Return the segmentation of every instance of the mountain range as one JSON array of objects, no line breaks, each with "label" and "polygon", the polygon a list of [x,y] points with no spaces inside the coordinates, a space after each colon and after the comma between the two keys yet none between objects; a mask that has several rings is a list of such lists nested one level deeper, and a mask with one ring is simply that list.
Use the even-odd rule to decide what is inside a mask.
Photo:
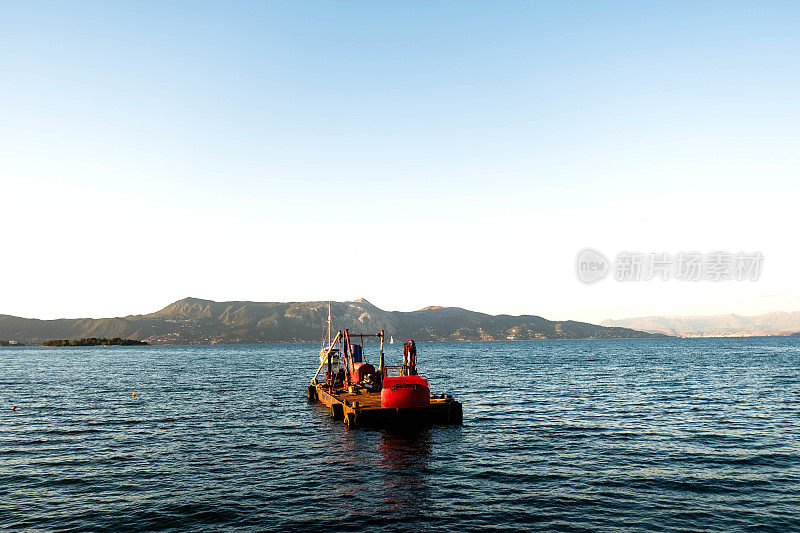
[{"label": "mountain range", "polygon": [[747,316],[732,314],[727,314],[707,316],[657,316],[630,318],[614,320],[605,320],[602,324],[609,327],[622,327],[673,336],[690,337],[716,337],[792,335],[800,332],[800,312],[772,312],[759,315]]},{"label": "mountain range", "polygon": [[[0,338],[27,344],[40,344],[49,339],[77,339],[87,337],[136,339],[153,344],[189,344],[299,342],[321,341],[328,314],[328,302],[255,302],[241,301],[219,302],[194,298],[183,298],[153,313],[112,318],[90,318],[43,320],[0,315]],[[410,312],[383,311],[364,299],[331,303],[333,328],[349,327],[352,332],[374,333],[384,329],[387,336],[420,341],[480,341],[503,340],[608,338],[639,338],[664,335],[643,332],[623,327],[606,327],[577,321],[553,321],[534,315],[491,315],[458,308],[433,306]]]}]

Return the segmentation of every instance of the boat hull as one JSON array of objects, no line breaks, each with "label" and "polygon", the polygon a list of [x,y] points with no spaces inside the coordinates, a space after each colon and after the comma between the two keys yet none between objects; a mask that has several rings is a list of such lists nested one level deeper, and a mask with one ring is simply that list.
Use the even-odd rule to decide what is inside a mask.
[{"label": "boat hull", "polygon": [[381,406],[381,393],[360,391],[356,393],[345,391],[331,391],[326,383],[316,383],[308,387],[308,399],[325,405],[331,417],[343,421],[348,428],[369,427],[421,426],[440,425],[461,425],[463,419],[462,404],[450,396],[440,395],[429,395],[427,406],[398,408],[385,408]]}]

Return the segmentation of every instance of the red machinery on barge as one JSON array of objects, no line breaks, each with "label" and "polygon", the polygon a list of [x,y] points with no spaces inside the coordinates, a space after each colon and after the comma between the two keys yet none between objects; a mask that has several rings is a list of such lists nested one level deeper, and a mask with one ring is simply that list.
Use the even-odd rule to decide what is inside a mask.
[{"label": "red machinery on barge", "polygon": [[[346,328],[337,333],[334,339],[320,350],[320,365],[307,391],[309,400],[321,402],[327,406],[332,417],[343,420],[348,428],[400,425],[462,424],[462,405],[448,395],[431,395],[427,379],[417,373],[417,347],[412,339],[404,343],[403,364],[386,365],[384,361],[384,332],[373,334],[353,334]],[[380,348],[378,370],[364,356],[364,339],[377,338]],[[321,382],[317,379],[324,368],[324,378]],[[360,339],[360,345],[353,342],[356,338]]]}]

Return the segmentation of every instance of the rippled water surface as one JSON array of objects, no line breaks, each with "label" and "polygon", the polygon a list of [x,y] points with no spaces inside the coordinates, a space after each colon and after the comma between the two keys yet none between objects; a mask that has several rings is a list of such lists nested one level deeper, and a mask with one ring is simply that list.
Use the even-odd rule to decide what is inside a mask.
[{"label": "rippled water surface", "polygon": [[[372,430],[349,431],[305,399],[305,388],[316,367],[316,345],[107,348],[0,348],[0,527],[83,531],[103,529],[180,530],[393,529],[460,531],[471,529],[652,530],[800,530],[800,338],[756,338],[752,339],[679,339],[481,343],[419,343],[420,367],[435,392],[453,393],[464,405],[464,425],[401,433]],[[399,357],[401,345],[393,344],[388,356]]]}]

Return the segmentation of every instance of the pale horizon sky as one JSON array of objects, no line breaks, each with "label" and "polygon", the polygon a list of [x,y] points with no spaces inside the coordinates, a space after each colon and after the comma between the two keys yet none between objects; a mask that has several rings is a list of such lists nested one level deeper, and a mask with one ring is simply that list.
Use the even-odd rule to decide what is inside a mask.
[{"label": "pale horizon sky", "polygon": [[[800,251],[795,243],[800,185],[800,4],[793,2],[410,2],[399,4],[360,2],[168,2],[92,3],[0,3],[0,175],[2,244],[0,314],[40,318],[119,316],[151,312],[185,296],[217,300],[285,301],[366,299],[385,310],[414,310],[430,305],[455,306],[489,313],[530,314],[598,323],[607,318],[659,315],[753,314],[800,310]],[[575,255],[586,246],[605,252],[760,251],[765,257],[759,282],[605,282],[583,286],[575,275]]]}]

